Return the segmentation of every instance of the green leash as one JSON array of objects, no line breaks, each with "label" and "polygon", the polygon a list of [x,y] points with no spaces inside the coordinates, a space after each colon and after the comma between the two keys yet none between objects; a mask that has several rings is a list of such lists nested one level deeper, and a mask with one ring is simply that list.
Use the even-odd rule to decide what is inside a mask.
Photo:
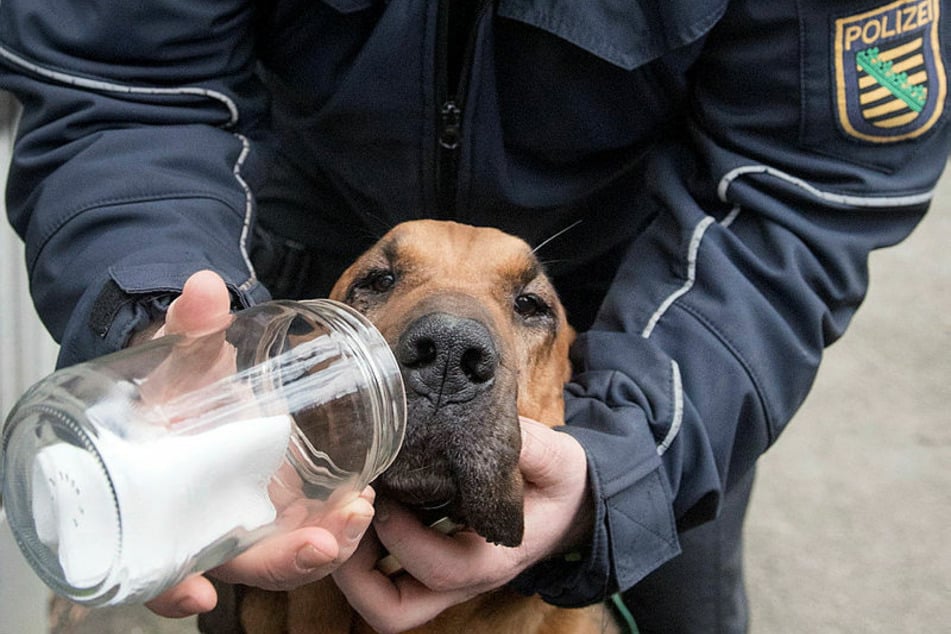
[{"label": "green leash", "polygon": [[618,614],[626,627],[626,631],[630,634],[639,634],[639,631],[635,621],[632,615],[624,603],[620,593],[616,593],[611,596],[611,601]]}]

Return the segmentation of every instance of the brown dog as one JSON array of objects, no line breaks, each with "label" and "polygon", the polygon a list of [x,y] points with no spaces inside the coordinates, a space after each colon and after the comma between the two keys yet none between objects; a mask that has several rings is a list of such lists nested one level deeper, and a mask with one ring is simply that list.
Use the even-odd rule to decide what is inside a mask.
[{"label": "brown dog", "polygon": [[[522,482],[517,465],[521,443],[519,414],[553,426],[563,423],[563,384],[569,378],[568,348],[574,336],[554,289],[528,244],[499,230],[435,221],[413,221],[397,226],[345,271],[330,295],[364,313],[385,336],[400,363],[407,389],[408,423],[404,445],[395,462],[374,484],[378,494],[418,509],[432,509],[501,546],[517,546],[523,537]],[[614,628],[601,606],[577,610],[556,609],[535,597],[525,597],[503,588],[448,610],[417,631],[437,633],[472,632],[523,634],[601,632]],[[289,593],[250,592],[242,602],[241,621],[248,634],[279,632],[303,633],[370,632],[329,578]]]}]

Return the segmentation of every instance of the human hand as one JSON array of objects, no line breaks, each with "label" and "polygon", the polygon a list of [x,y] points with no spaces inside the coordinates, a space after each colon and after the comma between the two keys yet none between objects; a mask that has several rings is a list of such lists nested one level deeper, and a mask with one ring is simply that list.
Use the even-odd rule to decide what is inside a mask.
[{"label": "human hand", "polygon": [[[427,622],[446,609],[484,592],[500,587],[543,558],[566,551],[590,539],[593,508],[587,482],[587,462],[584,450],[572,436],[551,429],[537,422],[522,418],[522,449],[519,465],[525,479],[525,536],[519,548],[507,548],[493,545],[469,530],[447,536],[423,526],[412,513],[397,504],[383,500],[378,501],[375,536],[369,533],[352,556],[334,572],[334,579],[350,603],[375,630],[386,633],[403,631]],[[388,577],[375,568],[385,549],[399,560],[407,574]]]},{"label": "human hand", "polygon": [[[321,519],[319,525],[307,526],[262,540],[234,559],[206,574],[228,583],[238,583],[268,590],[289,590],[325,577],[354,553],[373,516],[374,491],[368,486],[355,500],[333,511]],[[217,603],[217,593],[206,575],[193,574],[146,604],[149,609],[162,616],[173,618],[187,617],[212,610]]]},{"label": "human hand", "polygon": [[[231,561],[207,573],[228,583],[239,583],[270,590],[288,590],[324,577],[353,553],[373,517],[374,491],[368,486],[361,494],[318,518],[309,518],[292,530],[262,540]],[[230,297],[224,281],[214,272],[202,271],[189,278],[180,297],[170,305],[164,325],[149,332],[149,337],[176,334],[192,337],[222,331],[230,321]],[[209,337],[198,339],[178,357],[172,358],[155,370],[164,374],[161,380],[146,382],[161,386],[161,394],[146,394],[147,398],[160,401],[178,392],[199,387],[195,383],[212,382],[235,368],[233,349],[227,345],[223,333],[221,338]],[[217,595],[211,582],[203,575],[195,574],[167,590],[146,605],[153,611],[165,617],[184,617],[211,610],[217,604]],[[282,515],[291,515],[294,509],[283,509]]]}]

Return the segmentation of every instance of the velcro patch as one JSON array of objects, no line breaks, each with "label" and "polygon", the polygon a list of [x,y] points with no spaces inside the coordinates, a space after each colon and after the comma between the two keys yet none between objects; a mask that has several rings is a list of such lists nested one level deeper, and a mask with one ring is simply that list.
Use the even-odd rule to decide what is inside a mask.
[{"label": "velcro patch", "polygon": [[899,0],[873,10],[835,20],[834,49],[837,118],[841,129],[849,136],[866,141],[881,143],[901,141],[922,135],[936,123],[943,112],[947,83],[938,33],[940,0]]}]

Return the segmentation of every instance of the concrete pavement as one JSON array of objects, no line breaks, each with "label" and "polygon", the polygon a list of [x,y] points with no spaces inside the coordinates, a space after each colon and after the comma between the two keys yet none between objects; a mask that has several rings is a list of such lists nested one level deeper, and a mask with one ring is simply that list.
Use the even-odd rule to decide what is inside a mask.
[{"label": "concrete pavement", "polygon": [[759,462],[758,478],[746,526],[748,582],[754,633],[951,633],[951,338],[951,174],[945,174],[930,213],[909,239],[896,247],[872,254],[870,293],[844,338],[828,349],[816,385],[797,416],[775,446]]}]

